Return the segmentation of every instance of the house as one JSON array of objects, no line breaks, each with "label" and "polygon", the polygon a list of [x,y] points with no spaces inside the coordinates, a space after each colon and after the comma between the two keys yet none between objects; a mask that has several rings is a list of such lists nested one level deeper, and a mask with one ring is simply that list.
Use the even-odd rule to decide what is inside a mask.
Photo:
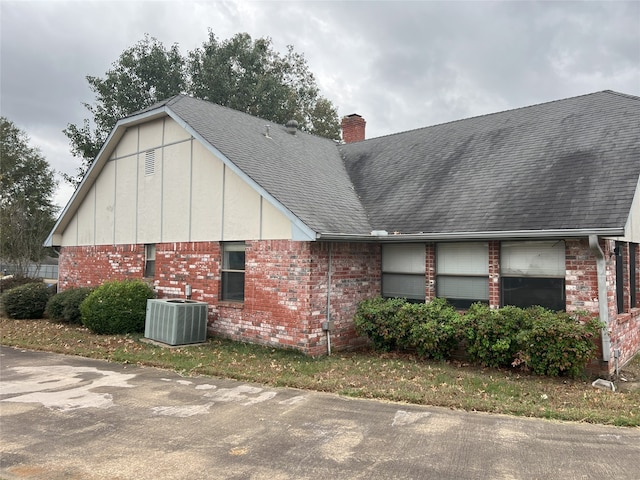
[{"label": "house", "polygon": [[359,345],[364,341],[355,334],[352,318],[359,300],[376,295],[401,296],[420,302],[443,296],[461,309],[478,300],[495,306],[540,304],[553,309],[586,310],[606,321],[599,354],[610,370],[628,361],[640,348],[639,268],[640,216],[640,98],[610,90],[365,140],[365,119],[355,114],[343,118],[344,145],[299,131],[294,121],[282,126],[181,94],[119,121],[45,242],[60,249],[59,287],[95,285],[109,279],[144,278],[153,283],[159,297],[183,297],[189,285],[194,299],[209,303],[209,331],[230,338],[294,348],[313,355]]}]

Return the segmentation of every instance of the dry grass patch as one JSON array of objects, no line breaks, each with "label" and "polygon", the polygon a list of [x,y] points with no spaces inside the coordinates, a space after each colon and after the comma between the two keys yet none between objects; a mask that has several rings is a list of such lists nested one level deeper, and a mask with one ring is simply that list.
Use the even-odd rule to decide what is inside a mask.
[{"label": "dry grass patch", "polygon": [[[12,320],[1,318],[0,323],[0,343],[6,345],[170,369],[185,375],[209,375],[278,386],[330,392],[352,396],[505,414],[626,426],[640,426],[640,391],[632,389],[614,393],[593,388],[588,379],[580,380],[531,376],[510,370],[485,369],[462,363],[425,361],[410,355],[367,352],[338,353],[328,357],[311,358],[296,352],[210,338],[206,345],[175,348],[163,348],[140,341],[140,336],[122,335],[96,335],[81,327],[52,323],[45,320]],[[640,357],[622,373],[631,379],[640,377]]]}]

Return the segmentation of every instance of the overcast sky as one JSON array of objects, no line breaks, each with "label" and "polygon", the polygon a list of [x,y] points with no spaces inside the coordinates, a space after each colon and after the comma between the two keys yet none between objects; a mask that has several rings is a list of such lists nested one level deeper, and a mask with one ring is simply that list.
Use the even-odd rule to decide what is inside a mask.
[{"label": "overcast sky", "polygon": [[[211,29],[221,40],[243,31],[255,38],[270,36],[276,49],[284,54],[287,44],[304,55],[323,95],[333,102],[341,116],[357,112],[367,120],[366,138],[608,89],[640,96],[640,1],[538,2],[516,1],[446,1],[218,1],[14,1],[0,0],[0,113],[27,133],[55,170],[73,174],[81,160],[71,157],[68,140],[61,131],[70,123],[78,124],[90,116],[82,103],[95,100],[84,78],[89,75],[102,77],[121,52],[143,38],[146,32],[168,47],[177,43],[183,54],[202,45]],[[73,190],[61,180],[55,202],[64,207]]]}]

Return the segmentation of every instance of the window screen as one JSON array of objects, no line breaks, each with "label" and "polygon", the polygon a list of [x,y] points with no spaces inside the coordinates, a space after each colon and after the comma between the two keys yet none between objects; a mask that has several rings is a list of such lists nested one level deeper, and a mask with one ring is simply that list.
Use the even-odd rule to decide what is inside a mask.
[{"label": "window screen", "polygon": [[446,299],[457,308],[467,308],[474,302],[489,302],[489,264],[488,243],[484,242],[478,243],[441,243],[436,246],[436,296]]},{"label": "window screen", "polygon": [[392,245],[382,245],[382,297],[394,297],[405,298],[409,300],[424,301],[426,286],[425,271],[426,257],[424,244],[396,244]]}]

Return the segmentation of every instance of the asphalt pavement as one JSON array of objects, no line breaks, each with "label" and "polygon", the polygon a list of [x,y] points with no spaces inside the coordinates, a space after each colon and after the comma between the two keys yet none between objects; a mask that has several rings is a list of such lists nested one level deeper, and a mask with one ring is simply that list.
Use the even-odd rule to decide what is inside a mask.
[{"label": "asphalt pavement", "polygon": [[545,479],[611,479],[640,480],[640,429],[569,423],[468,412],[379,401],[344,398],[337,395],[271,387],[208,377],[184,377],[169,371],[4,347],[0,348],[0,479],[60,480],[259,479],[435,479],[444,480]]}]

